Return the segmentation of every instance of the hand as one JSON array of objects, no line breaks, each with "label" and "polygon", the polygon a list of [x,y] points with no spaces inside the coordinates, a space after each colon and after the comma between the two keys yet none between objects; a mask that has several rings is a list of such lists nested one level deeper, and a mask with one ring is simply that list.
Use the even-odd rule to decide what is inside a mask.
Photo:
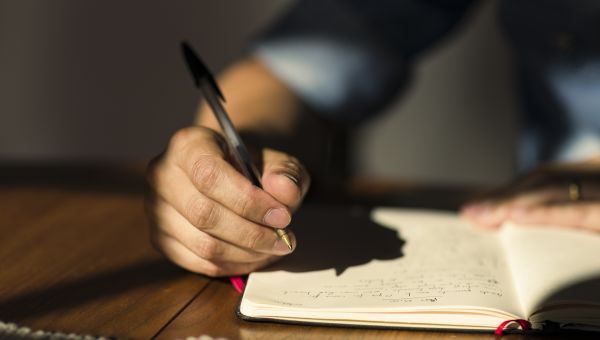
[{"label": "hand", "polygon": [[[221,135],[205,127],[190,127],[178,131],[171,140],[167,150],[152,161],[148,168],[147,178],[151,188],[146,201],[146,210],[150,220],[150,231],[152,244],[173,262],[186,269],[211,276],[221,276],[245,274],[268,264],[291,252],[284,242],[278,238],[272,228],[284,228],[290,223],[292,211],[299,207],[309,185],[309,176],[297,159],[283,153],[267,149],[263,150],[263,171],[262,179],[263,189],[254,186],[227,161],[228,147]],[[295,249],[295,238],[291,230],[289,234]]]},{"label": "hand", "polygon": [[511,185],[464,206],[461,211],[462,215],[476,224],[485,227],[494,228],[499,226],[506,221],[512,221],[521,225],[548,225],[595,230],[600,232],[600,155],[583,162],[547,165],[537,169]]}]

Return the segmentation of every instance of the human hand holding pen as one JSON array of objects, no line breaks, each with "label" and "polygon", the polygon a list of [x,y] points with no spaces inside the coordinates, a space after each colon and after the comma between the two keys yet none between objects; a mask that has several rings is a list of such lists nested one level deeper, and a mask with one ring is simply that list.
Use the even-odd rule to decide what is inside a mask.
[{"label": "human hand holding pen", "polygon": [[[156,248],[178,265],[191,271],[213,276],[223,276],[245,274],[264,266],[291,252],[283,241],[273,232],[272,228],[284,228],[289,224],[292,212],[299,206],[309,186],[309,177],[303,166],[294,157],[269,149],[263,149],[262,189],[255,186],[228,162],[228,145],[220,134],[206,127],[188,127],[177,132],[172,138],[166,151],[150,163],[147,174],[151,188],[146,205],[151,224],[151,239]],[[288,232],[294,248],[296,243],[293,233]]]},{"label": "human hand holding pen", "polygon": [[[224,135],[229,148],[229,155],[237,169],[257,187],[262,189],[262,184],[260,178],[260,174],[254,163],[250,154],[234,126],[224,106],[225,99],[214,77],[208,68],[192,48],[187,42],[182,42],[181,47],[188,68],[197,87],[201,91],[206,103],[213,113]],[[274,230],[279,237],[284,241],[289,250],[293,249],[290,237],[285,228],[275,228]]]}]

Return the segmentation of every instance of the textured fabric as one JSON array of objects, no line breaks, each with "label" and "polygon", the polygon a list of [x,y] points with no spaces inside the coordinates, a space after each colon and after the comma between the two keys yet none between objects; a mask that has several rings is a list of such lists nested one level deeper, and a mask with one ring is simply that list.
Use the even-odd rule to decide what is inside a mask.
[{"label": "textured fabric", "polygon": [[[309,105],[330,119],[342,122],[355,122],[371,116],[390,101],[402,86],[409,73],[411,61],[421,52],[447,33],[461,18],[473,1],[463,0],[391,0],[373,1],[351,0],[305,0],[297,3],[259,39],[256,45],[256,55]],[[499,13],[503,27],[516,50],[518,68],[520,75],[520,93],[526,113],[520,156],[523,166],[528,167],[539,161],[554,159],[572,160],[581,159],[599,151],[600,91],[600,0],[501,0]]]}]

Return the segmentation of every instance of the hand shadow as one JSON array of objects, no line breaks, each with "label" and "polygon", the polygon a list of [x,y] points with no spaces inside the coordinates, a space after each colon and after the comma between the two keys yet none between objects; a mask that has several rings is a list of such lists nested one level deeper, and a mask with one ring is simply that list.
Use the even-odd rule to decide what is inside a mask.
[{"label": "hand shadow", "polygon": [[297,247],[295,251],[270,267],[266,268],[266,271],[281,270],[295,272],[307,272],[334,268],[337,276],[341,275],[349,267],[365,264],[375,259],[380,260],[391,260],[403,256],[402,249],[405,242],[396,231],[386,228],[372,221],[370,215],[371,209],[366,207],[316,206],[308,206],[302,208],[294,217],[290,227],[296,235]]}]

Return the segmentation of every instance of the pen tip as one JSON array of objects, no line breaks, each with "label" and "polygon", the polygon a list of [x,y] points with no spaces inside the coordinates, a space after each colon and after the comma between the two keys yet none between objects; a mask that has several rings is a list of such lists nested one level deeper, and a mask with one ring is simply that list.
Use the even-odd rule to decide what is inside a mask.
[{"label": "pen tip", "polygon": [[291,241],[287,235],[283,238],[284,241],[288,247],[290,251],[292,250],[292,246]]},{"label": "pen tip", "polygon": [[293,248],[291,239],[287,233],[284,229],[276,229],[276,232],[280,239],[284,241],[284,242],[291,251]]}]

